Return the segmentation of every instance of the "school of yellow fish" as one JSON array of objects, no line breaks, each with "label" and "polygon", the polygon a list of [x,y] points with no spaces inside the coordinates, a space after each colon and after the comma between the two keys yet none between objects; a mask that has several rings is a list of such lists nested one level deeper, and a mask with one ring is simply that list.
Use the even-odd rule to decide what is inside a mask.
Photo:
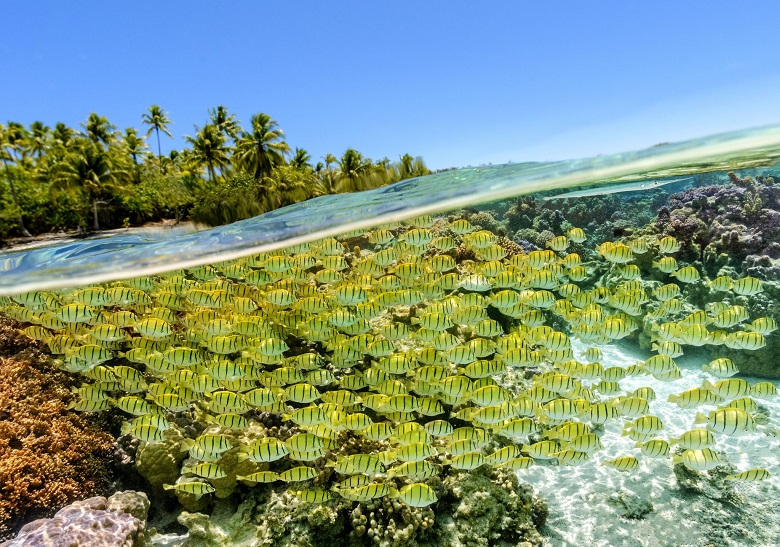
[{"label": "school of yellow fish", "polygon": [[[236,477],[249,485],[274,482],[305,483],[289,491],[306,502],[323,502],[337,496],[360,502],[391,495],[409,506],[424,507],[438,500],[426,481],[448,467],[466,471],[485,465],[521,471],[539,460],[555,460],[561,465],[580,465],[603,446],[593,426],[615,423],[636,443],[637,454],[617,457],[602,464],[622,471],[639,467],[637,456],[669,459],[703,471],[722,463],[714,448],[719,435],[742,435],[756,431],[757,399],[776,396],[775,385],[730,378],[739,371],[728,358],[715,359],[703,369],[721,379],[669,397],[684,410],[711,404],[715,409],[695,413],[693,428],[676,438],[664,438],[662,421],[650,412],[655,393],[650,386],[627,392],[619,384],[626,376],[649,375],[659,381],[674,381],[682,376],[673,359],[683,354],[683,346],[711,344],[746,350],[760,349],[777,326],[770,317],[750,318],[744,306],[728,303],[734,295],[748,297],[763,291],[759,279],[719,277],[709,282],[724,298],[685,315],[680,286],[701,278],[694,266],[679,267],[672,255],[680,248],[674,237],[644,238],[599,244],[598,255],[610,263],[614,282],[593,287],[592,270],[571,247],[585,243],[587,234],[577,227],[551,240],[547,249],[524,253],[465,220],[421,218],[227,262],[76,289],[28,293],[0,300],[1,313],[29,325],[22,332],[46,343],[63,368],[87,377],[71,407],[89,413],[116,407],[133,417],[122,430],[148,444],[165,440],[171,414],[197,408],[208,416],[206,432],[185,442],[191,458],[178,483],[164,487],[199,497],[215,491],[209,480],[225,477],[229,471],[219,464],[223,453],[236,449],[240,460],[258,463],[258,471]],[[603,367],[599,346],[624,337],[641,327],[645,317],[653,320],[653,356],[627,366]],[[261,435],[235,447],[224,433],[247,428],[259,412],[277,414],[295,433],[285,440]],[[642,282],[634,257],[651,251],[657,258],[653,267],[677,280],[666,284]],[[343,479],[328,490],[305,486],[317,476],[313,462],[324,457]],[[372,453],[333,456],[347,436],[361,436],[383,448]],[[525,390],[513,391],[495,382],[507,369],[531,369]],[[760,467],[729,476],[729,480],[764,480],[770,473]],[[581,356],[573,354],[570,335],[590,346]],[[283,472],[272,471],[274,464],[286,459]],[[671,457],[673,444],[684,450]],[[549,325],[565,325],[568,334]]]}]

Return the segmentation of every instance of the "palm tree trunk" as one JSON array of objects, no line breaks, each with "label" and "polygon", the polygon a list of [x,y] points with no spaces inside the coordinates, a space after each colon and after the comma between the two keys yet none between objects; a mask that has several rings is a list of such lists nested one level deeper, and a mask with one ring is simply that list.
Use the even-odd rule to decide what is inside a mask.
[{"label": "palm tree trunk", "polygon": [[99,231],[100,230],[99,226],[98,217],[97,198],[92,200],[93,208],[93,226],[95,231]]},{"label": "palm tree trunk", "polygon": [[156,127],[156,133],[158,144],[158,154],[159,166],[161,172],[162,170],[162,165],[161,148],[159,134],[159,127]]},{"label": "palm tree trunk", "polygon": [[[8,167],[7,159],[4,158],[3,161],[7,178],[9,182],[10,187],[13,201],[15,208],[21,211],[19,206],[14,184]],[[21,214],[17,218],[23,237],[31,237],[30,233],[27,229],[25,225]]]}]

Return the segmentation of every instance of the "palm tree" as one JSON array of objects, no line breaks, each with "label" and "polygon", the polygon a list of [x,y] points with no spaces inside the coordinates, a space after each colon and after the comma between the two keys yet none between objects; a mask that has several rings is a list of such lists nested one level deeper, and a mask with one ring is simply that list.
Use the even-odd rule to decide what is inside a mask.
[{"label": "palm tree", "polygon": [[404,154],[400,159],[399,163],[395,165],[398,175],[398,180],[402,180],[425,175],[430,174],[430,170],[425,165],[421,157],[419,156],[413,158],[410,154]]},{"label": "palm tree", "polygon": [[68,146],[74,135],[74,130],[62,122],[58,122],[55,127],[52,133],[52,139],[55,145]]},{"label": "palm tree", "polygon": [[241,130],[240,123],[234,114],[229,114],[227,107],[220,105],[215,108],[209,110],[210,119],[212,124],[216,126],[218,130],[235,142],[238,138],[238,135]]},{"label": "palm tree", "polygon": [[50,137],[50,145],[47,152],[42,159],[37,162],[36,168],[39,180],[49,181],[48,174],[56,165],[64,159],[73,143],[76,131],[62,122],[58,122],[52,131]]},{"label": "palm tree", "polygon": [[149,107],[148,112],[142,115],[142,123],[146,124],[150,126],[146,134],[147,138],[153,130],[156,131],[158,146],[158,158],[160,163],[160,167],[162,170],[162,158],[159,132],[161,131],[166,134],[169,138],[173,138],[172,135],[168,129],[168,125],[172,123],[167,114],[159,105],[153,105]]},{"label": "palm tree", "polygon": [[304,149],[296,147],[295,152],[293,158],[289,161],[290,166],[302,171],[311,170],[311,165],[310,163],[311,157]]},{"label": "palm tree", "polygon": [[[336,173],[331,168],[331,164],[337,164],[338,162],[337,158],[332,153],[328,153],[323,157],[324,163],[324,169],[321,168],[317,170],[324,192],[328,194],[336,193]],[[317,166],[323,165],[320,161]]]},{"label": "palm tree", "polygon": [[326,193],[322,184],[310,169],[298,169],[291,164],[286,166],[277,166],[271,175],[263,178],[259,194],[265,211],[276,209],[288,205],[301,202]]},{"label": "palm tree", "polygon": [[136,128],[126,128],[125,132],[124,141],[127,151],[131,156],[135,165],[138,165],[138,161],[137,156],[142,153],[147,147],[145,141],[145,137],[138,137]]},{"label": "palm tree", "polygon": [[194,183],[200,188],[204,188],[203,181],[200,177],[201,164],[196,157],[195,153],[188,148],[184,148],[180,152],[175,150],[171,152],[170,158],[172,165],[177,167],[182,177]]},{"label": "palm tree", "polygon": [[278,128],[278,124],[265,113],[260,113],[253,116],[251,122],[251,132],[243,132],[236,144],[235,156],[238,165],[248,173],[258,179],[270,173],[274,166],[285,164],[285,155],[290,149],[287,143],[283,141],[284,132]]},{"label": "palm tree", "polygon": [[325,162],[325,169],[330,170],[330,165],[338,162],[337,158],[332,154],[331,153],[327,153],[323,158]]},{"label": "palm tree", "polygon": [[6,140],[11,146],[6,150],[12,155],[12,159],[18,167],[28,166],[30,153],[29,144],[29,134],[27,130],[22,124],[12,121],[8,121],[6,129]]},{"label": "palm tree", "polygon": [[85,142],[74,151],[70,153],[62,163],[59,175],[52,186],[52,190],[67,189],[75,186],[86,192],[87,199],[91,206],[93,213],[93,228],[99,231],[98,210],[99,199],[111,184],[115,183],[117,171],[111,169],[108,156],[103,149],[91,142]]},{"label": "palm tree", "polygon": [[87,135],[93,143],[101,143],[107,147],[115,141],[115,136],[114,132],[116,127],[108,121],[108,119],[93,112],[89,115],[86,123],[81,125],[86,131]]},{"label": "palm tree", "polygon": [[344,153],[338,163],[339,169],[336,174],[336,188],[338,192],[352,192],[364,189],[363,179],[370,171],[372,166],[370,160],[365,160],[361,153],[349,147]]},{"label": "palm tree", "polygon": [[133,161],[132,170],[133,182],[137,184],[141,183],[140,169],[138,161],[138,156],[144,152],[147,148],[144,136],[138,136],[136,128],[125,128],[125,132],[123,140],[123,153],[129,154]]},{"label": "palm tree", "polygon": [[5,172],[10,188],[14,209],[17,214],[17,221],[24,237],[32,237],[24,223],[22,216],[22,210],[19,205],[18,199],[15,186],[13,180],[8,164],[9,161],[14,161],[14,156],[12,152],[16,150],[16,141],[15,137],[10,129],[0,124],[0,157],[3,161]]},{"label": "palm tree", "polygon": [[48,150],[50,142],[49,143],[50,128],[41,122],[39,121],[35,121],[30,125],[29,138],[29,147],[33,156],[38,159]]},{"label": "palm tree", "polygon": [[228,163],[228,153],[229,149],[226,145],[226,139],[222,132],[213,124],[207,124],[201,130],[195,125],[196,133],[195,137],[185,136],[185,140],[192,145],[192,155],[194,160],[200,165],[206,165],[209,173],[209,180],[213,183],[216,177],[215,172],[215,168],[224,168]]}]

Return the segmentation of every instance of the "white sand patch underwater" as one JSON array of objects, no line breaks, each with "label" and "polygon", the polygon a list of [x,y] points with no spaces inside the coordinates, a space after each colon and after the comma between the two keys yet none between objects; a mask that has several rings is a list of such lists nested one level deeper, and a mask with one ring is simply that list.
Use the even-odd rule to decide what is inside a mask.
[{"label": "white sand patch underwater", "polygon": [[[540,464],[519,473],[549,504],[549,517],[543,532],[548,546],[588,546],[599,547],[628,546],[780,546],[780,439],[772,434],[780,425],[780,400],[757,400],[769,416],[768,424],[760,425],[757,433],[739,437],[716,434],[717,444],[714,449],[725,453],[738,472],[755,467],[765,467],[773,476],[760,483],[713,480],[704,472],[704,480],[694,482],[699,490],[681,486],[673,471],[671,458],[652,459],[642,455],[635,442],[622,435],[623,418],[607,424],[601,438],[604,449],[593,455],[590,461],[575,467]],[[664,431],[657,438],[669,439],[693,428],[697,410],[706,414],[716,406],[708,405],[693,409],[682,409],[667,400],[668,396],[702,384],[705,378],[713,382],[718,379],[701,371],[701,360],[678,358],[677,362],[683,373],[683,378],[673,382],[659,382],[648,376],[627,377],[619,383],[627,392],[642,386],[651,386],[659,397],[650,403],[651,412],[664,422]],[[639,351],[616,346],[602,346],[604,366],[627,366],[650,356]],[[639,459],[640,467],[632,471],[619,471],[601,465],[602,461],[625,455],[633,455]],[[586,347],[576,342],[573,348],[577,354]],[[742,377],[753,384],[759,379]]]}]

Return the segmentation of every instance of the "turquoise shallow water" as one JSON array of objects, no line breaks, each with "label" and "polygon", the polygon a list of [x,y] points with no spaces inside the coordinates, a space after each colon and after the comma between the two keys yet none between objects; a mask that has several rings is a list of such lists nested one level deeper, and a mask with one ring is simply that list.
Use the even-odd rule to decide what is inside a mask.
[{"label": "turquoise shallow water", "polygon": [[[288,520],[300,518],[294,487],[331,494],[335,476],[325,472],[315,486],[237,484],[236,475],[260,469],[237,468],[237,451],[245,455],[258,439],[317,430],[323,453],[311,458],[306,450],[271,463],[280,474],[293,465],[319,470],[354,445],[391,466],[421,455],[404,452],[403,428],[441,417],[456,427],[476,427],[491,439],[470,452],[478,460],[509,446],[524,454],[564,419],[590,424],[604,450],[573,456],[563,443],[516,476],[549,502],[549,521],[541,531],[547,545],[769,545],[780,531],[777,457],[780,404],[767,393],[780,377],[775,357],[780,348],[773,326],[780,318],[780,135],[780,127],[769,127],[583,160],[491,166],[444,172],[363,193],[322,197],[229,225],[191,233],[116,235],[0,254],[0,291],[2,311],[48,345],[63,366],[94,389],[116,398],[139,394],[135,405],[149,404],[176,423],[170,432],[131,429],[136,450],[177,453],[173,475],[162,479],[139,466],[159,497],[161,484],[202,482],[183,469],[223,457],[187,448],[205,431],[229,439],[224,465],[231,475],[211,480],[219,495],[196,500],[182,492],[178,500],[188,511],[202,511],[217,520],[252,492],[262,491],[273,499],[256,510],[289,511]],[[646,459],[624,431],[626,416],[600,426],[589,409],[601,403],[616,406],[636,389],[652,386],[657,394],[647,411],[662,420],[661,441],[692,429],[697,412],[709,413],[737,397],[754,396],[757,428],[742,437],[719,435],[717,447],[723,458],[723,472],[679,477],[670,458]],[[417,447],[425,460],[443,465],[443,480],[430,479],[442,502],[415,509],[409,521],[458,519],[464,535],[513,538],[511,525],[495,530],[473,515],[497,507],[474,509],[478,499],[494,499],[488,491],[455,505],[460,482],[472,484],[473,475],[455,472],[452,439],[431,439]],[[732,359],[746,385],[716,403],[681,409],[667,398],[719,379],[700,368],[715,358]],[[290,415],[312,402],[328,410],[326,432],[291,421]],[[661,372],[643,368],[665,341],[680,344],[680,357]],[[393,437],[364,442],[361,423],[347,422],[347,415],[393,426]],[[724,485],[722,478],[758,466],[772,474],[765,482]],[[541,431],[509,439],[500,428],[523,415]],[[246,416],[249,425],[235,432],[212,422],[228,408]],[[620,457],[637,458],[636,466],[621,472],[603,464]],[[551,374],[576,387],[544,392]],[[379,473],[373,479],[400,488],[410,481]],[[100,382],[94,377],[98,362],[114,371]],[[333,515],[354,509],[337,495]],[[409,546],[425,535],[411,524]],[[570,410],[560,420],[553,404],[557,401]],[[102,283],[92,295],[73,288]],[[357,474],[339,466],[339,480]],[[297,359],[315,353],[311,364]],[[568,467],[568,457],[583,459]],[[601,352],[585,358],[588,348]]]},{"label": "turquoise shallow water", "polygon": [[0,295],[39,289],[95,283],[227,260],[389,222],[483,204],[510,197],[564,189],[575,190],[641,182],[650,184],[699,173],[772,166],[780,156],[780,126],[714,136],[637,151],[585,159],[545,163],[524,163],[461,169],[408,180],[367,192],[324,196],[229,225],[173,237],[117,236],[50,246],[27,251],[0,253]]}]

